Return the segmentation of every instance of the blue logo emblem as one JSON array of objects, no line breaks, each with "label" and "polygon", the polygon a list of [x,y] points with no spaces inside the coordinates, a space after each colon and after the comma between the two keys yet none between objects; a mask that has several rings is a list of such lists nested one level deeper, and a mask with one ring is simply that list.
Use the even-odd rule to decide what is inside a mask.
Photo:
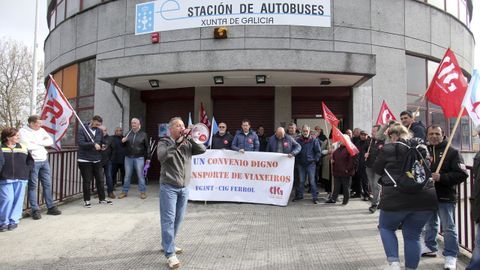
[{"label": "blue logo emblem", "polygon": [[149,3],[142,4],[138,4],[136,7],[136,33],[139,34],[153,32],[154,30],[154,2],[147,2]]}]

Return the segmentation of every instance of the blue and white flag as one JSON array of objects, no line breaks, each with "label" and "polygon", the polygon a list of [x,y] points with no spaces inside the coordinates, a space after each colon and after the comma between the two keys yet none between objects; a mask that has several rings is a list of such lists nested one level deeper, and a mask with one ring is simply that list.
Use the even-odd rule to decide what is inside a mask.
[{"label": "blue and white flag", "polygon": [[213,136],[215,134],[219,131],[219,129],[215,119],[213,115],[212,117],[212,121],[210,133],[210,136],[207,147],[208,147],[212,148],[211,147]]},{"label": "blue and white flag", "polygon": [[480,82],[480,76],[477,69],[475,69],[472,77],[470,81],[462,104],[472,120],[472,121],[476,126],[480,125],[480,90],[479,86]]}]

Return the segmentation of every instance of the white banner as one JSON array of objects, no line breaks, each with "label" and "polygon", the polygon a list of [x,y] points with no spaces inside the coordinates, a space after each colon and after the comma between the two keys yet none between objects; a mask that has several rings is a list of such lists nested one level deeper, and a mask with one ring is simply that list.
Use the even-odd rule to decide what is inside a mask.
[{"label": "white banner", "polygon": [[162,31],[202,27],[210,27],[242,25],[299,25],[304,26],[327,27],[331,27],[331,15],[330,0],[289,0],[280,2],[273,0],[250,1],[244,0],[205,0],[201,1],[185,0],[159,0],[136,5],[135,30],[136,35]]},{"label": "white banner", "polygon": [[205,154],[192,156],[192,177],[189,186],[189,199],[197,201],[225,201],[246,202],[268,204],[286,206],[293,186],[293,178],[294,158],[289,158],[286,154],[258,152],[246,152],[243,154],[239,152],[228,150],[207,150]]}]

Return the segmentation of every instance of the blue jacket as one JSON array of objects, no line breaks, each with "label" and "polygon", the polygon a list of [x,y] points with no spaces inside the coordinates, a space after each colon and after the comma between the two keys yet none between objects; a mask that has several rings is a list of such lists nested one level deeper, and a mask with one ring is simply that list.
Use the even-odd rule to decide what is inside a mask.
[{"label": "blue jacket", "polygon": [[[283,148],[281,153],[288,154],[296,155],[301,151],[301,147],[299,143],[294,140],[291,136],[285,134],[284,138],[281,139]],[[277,147],[279,139],[274,135],[272,136],[271,136],[269,140],[266,148],[266,152],[277,152]]]},{"label": "blue jacket", "polygon": [[[78,129],[77,137],[78,149],[78,160],[96,161],[100,161],[102,157],[101,156],[101,151],[97,151],[94,146],[97,142],[97,144],[102,145],[103,141],[103,134],[101,130],[97,128],[93,129],[95,131],[95,135],[90,131],[89,123],[83,124],[86,128],[81,127]],[[86,133],[85,129],[87,129],[90,135],[93,139],[96,142],[94,143]]]},{"label": "blue jacket", "polygon": [[238,150],[243,149],[246,151],[259,151],[259,145],[260,145],[258,137],[255,132],[254,132],[250,130],[248,134],[246,136],[243,132],[243,130],[238,130],[232,142],[231,149],[235,151],[240,151]]},{"label": "blue jacket", "polygon": [[307,165],[311,163],[315,163],[319,161],[321,157],[321,142],[317,139],[316,139],[311,136],[310,135],[307,139],[302,136],[297,139],[297,142],[301,145],[301,149],[300,153],[296,156],[296,160],[302,165]]}]

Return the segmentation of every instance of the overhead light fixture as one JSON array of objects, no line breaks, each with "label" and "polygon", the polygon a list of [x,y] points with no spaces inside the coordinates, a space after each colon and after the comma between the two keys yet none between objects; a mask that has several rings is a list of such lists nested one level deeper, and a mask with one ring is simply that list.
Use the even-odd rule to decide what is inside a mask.
[{"label": "overhead light fixture", "polygon": [[215,84],[224,84],[224,77],[222,76],[214,76],[214,77],[213,79]]},{"label": "overhead light fixture", "polygon": [[256,75],[256,83],[259,84],[265,84],[266,82],[266,75]]},{"label": "overhead light fixture", "polygon": [[228,31],[226,27],[216,27],[218,28],[214,28],[214,38],[217,39],[224,39],[228,37],[227,32],[228,34]]},{"label": "overhead light fixture", "polygon": [[159,86],[159,80],[153,79],[151,79],[150,81],[149,79],[149,83],[152,88],[158,88]]},{"label": "overhead light fixture", "polygon": [[320,81],[320,85],[330,85],[332,83],[329,78],[321,78]]}]

